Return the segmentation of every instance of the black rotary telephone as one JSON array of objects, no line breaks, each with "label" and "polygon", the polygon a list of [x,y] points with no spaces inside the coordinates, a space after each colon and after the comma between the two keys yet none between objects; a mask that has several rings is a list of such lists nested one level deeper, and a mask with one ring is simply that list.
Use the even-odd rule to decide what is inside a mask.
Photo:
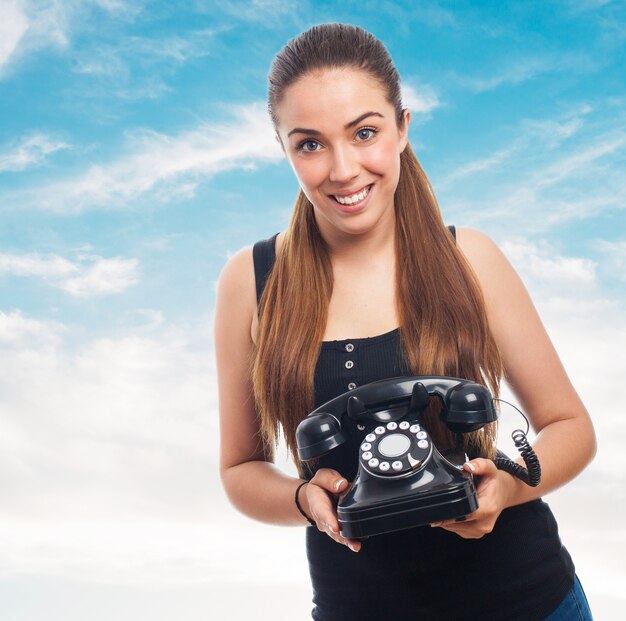
[{"label": "black rotary telephone", "polygon": [[[357,539],[445,520],[461,518],[475,511],[478,506],[473,476],[463,469],[463,464],[452,463],[435,447],[429,435],[422,425],[421,415],[433,395],[440,398],[443,404],[441,418],[451,431],[457,435],[473,431],[497,419],[493,396],[485,386],[465,379],[441,376],[412,376],[376,381],[340,395],[311,412],[298,426],[296,436],[299,457],[303,461],[315,459],[346,442],[353,428],[362,434],[358,455],[358,472],[350,487],[339,498],[337,512],[342,536]],[[539,463],[523,432],[518,429],[512,436],[529,470],[501,455],[495,460],[496,465],[533,486],[538,485],[540,478]]]}]

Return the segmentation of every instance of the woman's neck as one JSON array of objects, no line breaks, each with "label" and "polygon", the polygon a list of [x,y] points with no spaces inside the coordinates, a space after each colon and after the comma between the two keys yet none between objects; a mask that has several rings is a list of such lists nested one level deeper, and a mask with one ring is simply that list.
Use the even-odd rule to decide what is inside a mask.
[{"label": "woman's neck", "polygon": [[332,228],[318,225],[320,233],[327,245],[332,264],[359,264],[363,265],[385,257],[393,257],[395,253],[395,219],[389,219],[392,221],[383,222],[379,221],[375,226],[361,233],[350,233],[342,231],[334,227]]}]

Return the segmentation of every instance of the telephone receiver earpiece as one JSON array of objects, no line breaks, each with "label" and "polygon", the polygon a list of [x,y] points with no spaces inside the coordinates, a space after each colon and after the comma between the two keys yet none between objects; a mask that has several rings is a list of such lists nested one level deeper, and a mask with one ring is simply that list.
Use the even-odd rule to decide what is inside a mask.
[{"label": "telephone receiver earpiece", "polygon": [[444,407],[441,413],[441,418],[451,431],[457,433],[466,433],[477,430],[486,424],[497,420],[497,413],[494,406],[492,395],[485,386],[471,382],[465,382],[450,389],[444,398]]}]

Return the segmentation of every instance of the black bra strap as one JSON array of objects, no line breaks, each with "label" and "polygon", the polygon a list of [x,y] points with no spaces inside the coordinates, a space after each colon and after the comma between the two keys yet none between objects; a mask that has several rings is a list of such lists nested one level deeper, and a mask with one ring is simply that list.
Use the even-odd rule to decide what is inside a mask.
[{"label": "black bra strap", "polygon": [[275,246],[275,242],[278,232],[270,238],[256,242],[253,247],[253,257],[255,276],[257,300],[257,304],[259,303],[264,287],[270,272],[274,264],[276,256]]}]

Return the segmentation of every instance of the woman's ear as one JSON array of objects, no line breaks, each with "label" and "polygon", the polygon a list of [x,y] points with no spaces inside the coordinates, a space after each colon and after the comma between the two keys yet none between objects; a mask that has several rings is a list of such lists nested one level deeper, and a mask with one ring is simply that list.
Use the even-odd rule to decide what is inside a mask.
[{"label": "woman's ear", "polygon": [[408,143],[408,134],[411,116],[410,112],[408,108],[404,108],[402,112],[403,118],[403,123],[400,129],[400,139],[401,153],[405,149]]}]

